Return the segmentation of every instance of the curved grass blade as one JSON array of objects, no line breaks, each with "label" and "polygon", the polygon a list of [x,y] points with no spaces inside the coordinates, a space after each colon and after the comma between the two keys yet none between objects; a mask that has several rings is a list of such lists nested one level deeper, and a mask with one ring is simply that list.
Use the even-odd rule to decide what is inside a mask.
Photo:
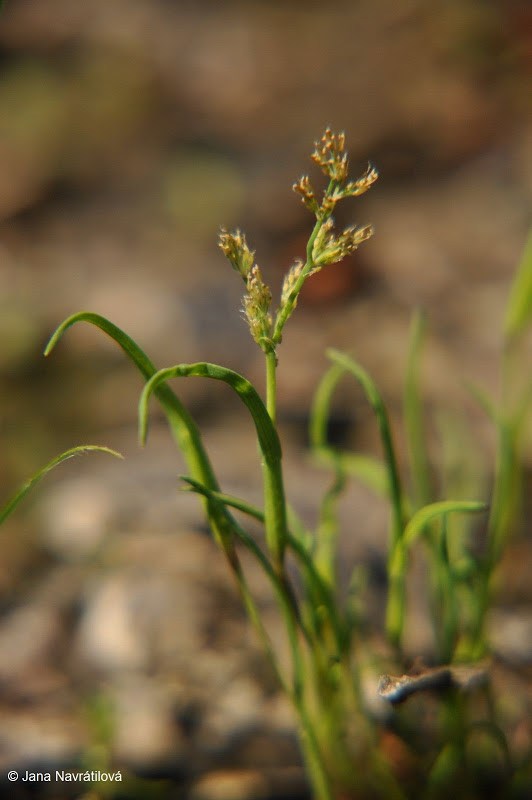
[{"label": "curved grass blade", "polygon": [[386,629],[389,640],[395,647],[400,647],[404,629],[406,599],[405,594],[405,588],[408,557],[408,549],[418,536],[430,530],[429,523],[436,518],[459,512],[478,512],[486,509],[486,504],[474,501],[442,501],[430,504],[416,512],[407,525],[402,536],[391,549],[388,561],[388,576],[389,580],[388,599],[386,613]]},{"label": "curved grass blade", "polygon": [[471,513],[475,512],[486,511],[488,507],[486,503],[478,501],[454,500],[448,500],[428,504],[414,514],[406,526],[403,537],[403,542],[406,547],[410,546],[418,536],[428,529],[428,523],[438,517],[444,517],[452,513]]},{"label": "curved grass blade", "polygon": [[271,464],[279,462],[281,458],[281,448],[278,436],[270,417],[262,400],[251,383],[241,375],[227,368],[207,362],[199,362],[188,364],[180,364],[160,370],[149,380],[143,390],[139,403],[139,439],[144,445],[147,435],[147,405],[150,395],[170,379],[180,377],[205,377],[225,382],[237,393],[250,412],[254,422],[260,447],[266,461]]},{"label": "curved grass blade", "polygon": [[343,365],[333,364],[323,376],[314,394],[310,415],[309,437],[315,460],[326,464],[334,471],[334,480],[322,499],[316,536],[315,560],[319,571],[331,587],[335,581],[334,566],[335,544],[339,529],[337,507],[348,476],[358,477],[363,483],[384,496],[388,495],[387,476],[382,464],[370,457],[348,454],[328,444],[327,434],[332,396],[346,371]]},{"label": "curved grass blade", "polygon": [[309,436],[312,449],[320,452],[334,449],[328,444],[327,435],[328,422],[330,415],[330,405],[333,394],[340,380],[345,374],[346,371],[344,367],[338,364],[333,364],[324,374],[314,394],[310,415]]},{"label": "curved grass blade", "polygon": [[[224,382],[234,390],[248,409],[253,420],[264,461],[263,466],[265,498],[266,534],[268,549],[275,562],[276,568],[281,572],[287,533],[286,510],[281,464],[281,447],[278,435],[264,403],[251,383],[241,375],[227,368],[207,362],[200,362],[189,364],[180,364],[161,370],[151,377],[144,387],[139,402],[139,436],[142,443],[147,437],[148,415],[148,404],[151,394],[161,390],[169,379],[181,377],[205,377]],[[218,492],[218,486],[211,486],[200,478],[201,482]]]},{"label": "curved grass blade", "polygon": [[338,511],[338,504],[346,484],[346,473],[344,469],[344,461],[337,449],[329,446],[327,440],[327,429],[330,412],[330,404],[333,392],[345,371],[339,365],[333,365],[324,375],[314,395],[311,411],[309,433],[311,445],[315,453],[327,454],[334,476],[332,483],[323,496],[319,512],[319,520],[316,532],[315,562],[319,573],[331,588],[335,582],[335,546],[339,532]]},{"label": "curved grass blade", "polygon": [[[194,421],[170,387],[162,385],[157,389],[157,396],[165,411],[173,436],[191,468],[191,472],[206,484],[215,488],[219,488],[212,468],[202,443],[200,434]],[[91,312],[79,312],[64,320],[53,333],[44,351],[44,355],[48,356],[66,331],[78,322],[86,322],[97,327],[115,341],[136,366],[147,381],[157,372],[157,368],[137,343],[120,328],[101,315]]]},{"label": "curved grass blade", "polygon": [[310,413],[309,438],[314,458],[319,464],[323,464],[333,469],[340,468],[345,475],[356,478],[373,491],[382,496],[388,497],[388,484],[386,471],[382,462],[375,458],[366,455],[344,452],[330,445],[327,440],[327,432],[330,409],[333,394],[339,382],[346,372],[345,368],[337,364],[333,364],[322,378],[315,392]]},{"label": "curved grass blade", "polygon": [[41,481],[50,471],[63,462],[86,452],[103,452],[122,459],[123,457],[120,453],[104,446],[92,445],[82,445],[70,449],[57,456],[51,460],[34,474],[28,481],[24,483],[16,493],[0,510],[0,524],[6,520],[35,485]]},{"label": "curved grass blade", "polygon": [[384,452],[392,509],[392,545],[401,538],[405,516],[401,484],[399,474],[387,411],[376,385],[368,373],[356,362],[346,355],[334,349],[329,349],[326,354],[337,365],[353,375],[361,385],[368,400],[374,411],[378,424]]}]

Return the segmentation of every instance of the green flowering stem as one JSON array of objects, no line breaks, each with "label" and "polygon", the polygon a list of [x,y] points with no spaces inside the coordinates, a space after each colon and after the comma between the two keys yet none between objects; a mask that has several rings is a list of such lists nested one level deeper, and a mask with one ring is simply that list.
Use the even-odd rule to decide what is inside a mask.
[{"label": "green flowering stem", "polygon": [[[307,278],[315,267],[313,256],[314,243],[325,222],[329,219],[332,213],[332,209],[318,217],[307,243],[306,252],[306,261],[290,292],[285,302],[281,306],[277,314],[271,339],[276,346],[282,341],[282,332],[285,324],[293,312],[297,304],[298,297]],[[326,191],[326,195],[331,193],[334,188],[335,182],[331,180]]]}]

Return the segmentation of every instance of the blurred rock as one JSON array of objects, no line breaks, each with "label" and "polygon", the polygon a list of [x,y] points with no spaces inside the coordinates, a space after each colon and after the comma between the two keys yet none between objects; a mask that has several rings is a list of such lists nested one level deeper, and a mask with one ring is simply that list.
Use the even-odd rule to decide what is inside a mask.
[{"label": "blurred rock", "polygon": [[16,769],[20,772],[27,770],[51,770],[65,768],[65,765],[75,764],[86,742],[82,727],[74,716],[61,709],[32,707],[28,710],[19,708],[13,709],[1,709],[0,714],[2,729],[0,763],[2,770]]},{"label": "blurred rock", "polygon": [[521,667],[529,667],[532,663],[532,611],[528,608],[496,608],[489,614],[489,622],[488,637],[496,655],[507,663]]},{"label": "blurred rock", "polygon": [[78,645],[82,659],[91,667],[108,672],[119,670],[127,671],[141,669],[148,664],[148,654],[145,642],[135,625],[134,609],[132,605],[132,588],[123,576],[118,575],[103,580],[91,593],[78,631]]},{"label": "blurred rock", "polygon": [[114,508],[114,502],[110,491],[96,478],[86,477],[63,481],[47,491],[41,504],[41,511],[43,522],[43,536],[45,544],[58,556],[68,560],[77,561],[88,558],[97,551],[107,533]]},{"label": "blurred rock", "polygon": [[141,774],[169,774],[175,776],[187,770],[187,740],[182,736],[174,717],[174,698],[172,692],[146,678],[137,676],[127,678],[114,687],[111,695],[114,723],[113,754],[119,763],[123,763]]},{"label": "blurred rock", "polygon": [[20,678],[26,672],[30,672],[36,665],[47,663],[51,657],[60,640],[62,628],[57,611],[47,607],[42,607],[32,604],[16,608],[0,622],[0,680],[8,682],[16,678]]}]

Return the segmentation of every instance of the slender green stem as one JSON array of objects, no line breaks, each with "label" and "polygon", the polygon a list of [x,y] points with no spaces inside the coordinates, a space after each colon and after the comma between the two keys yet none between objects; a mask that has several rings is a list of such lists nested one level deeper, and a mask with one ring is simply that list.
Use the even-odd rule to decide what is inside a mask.
[{"label": "slender green stem", "polygon": [[[316,795],[315,800],[334,800],[326,766],[313,723],[307,708],[305,694],[306,672],[299,641],[296,620],[303,627],[284,568],[284,549],[274,564],[289,600],[281,605],[291,649],[293,670],[293,690],[290,694],[300,723],[300,737],[312,784]],[[310,570],[306,552],[297,540],[289,536],[286,520],[286,503],[280,461],[274,464],[263,459],[264,498],[264,516],[267,541],[273,537],[274,532],[282,524],[284,541],[291,541],[300,556],[305,556],[307,571],[322,587],[320,577],[311,564]],[[272,339],[275,345],[281,341],[283,327],[295,307],[298,295],[308,274],[313,267],[312,256],[313,242],[322,224],[323,220],[316,223],[307,246],[307,262],[286,303],[278,314]],[[274,349],[266,353],[266,409],[274,426],[276,418],[277,393],[276,380],[277,357]],[[327,591],[327,605],[334,606],[334,602]],[[337,642],[341,645],[341,635],[337,627]],[[310,643],[310,655],[315,656],[315,649]]]},{"label": "slender green stem", "polygon": [[[270,549],[276,563],[276,567],[280,574],[285,571],[282,564],[284,555],[284,543],[286,539],[286,504],[280,460],[274,464],[263,457],[262,461],[264,492],[265,526],[266,538],[270,545]],[[266,353],[266,408],[273,426],[275,426],[276,410],[276,372],[277,360],[275,351]]]}]

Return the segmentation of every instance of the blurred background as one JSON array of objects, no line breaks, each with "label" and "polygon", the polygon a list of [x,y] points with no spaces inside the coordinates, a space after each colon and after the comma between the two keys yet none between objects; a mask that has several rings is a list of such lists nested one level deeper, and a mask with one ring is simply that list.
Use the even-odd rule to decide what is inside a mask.
[{"label": "blurred background", "polygon": [[[464,387],[465,379],[497,393],[504,304],[531,223],[532,165],[532,10],[526,0],[331,0],[327,3],[265,0],[95,0],[90,2],[10,0],[0,19],[0,473],[2,498],[61,449],[87,442],[112,446],[127,456],[124,464],[96,454],[63,465],[0,532],[1,768],[72,763],[82,755],[90,764],[114,763],[153,777],[171,777],[189,786],[190,797],[210,799],[209,776],[225,772],[232,798],[264,796],[263,772],[269,770],[269,785],[304,794],[290,712],[278,696],[218,555],[204,531],[198,503],[176,493],[182,465],[154,403],[151,439],[145,452],[136,445],[136,407],[142,381],[117,348],[94,329],[82,325],[71,331],[47,361],[41,355],[47,339],[61,319],[82,308],[103,314],[128,331],[160,367],[195,360],[220,361],[262,385],[262,359],[239,312],[243,286],[216,246],[219,226],[243,229],[268,282],[277,291],[285,270],[304,250],[312,220],[290,188],[304,171],[320,181],[307,157],[326,125],[346,132],[354,178],[373,162],[381,176],[371,192],[342,209],[339,223],[373,223],[376,235],[347,262],[328,269],[310,281],[280,350],[279,401],[288,486],[293,502],[310,524],[325,476],[309,465],[304,446],[311,394],[326,366],[325,347],[347,348],[375,375],[398,421],[411,314],[422,307],[429,323],[422,373],[435,459],[441,455],[436,418],[461,418],[460,447],[477,487],[489,486],[494,434]],[[201,425],[225,490],[260,500],[260,471],[250,423],[224,388],[192,379],[177,388]],[[349,534],[344,552],[374,565],[377,609],[387,525],[387,509],[356,485],[342,508]],[[528,547],[521,531],[503,582],[515,630],[500,646],[517,659],[530,658],[515,642],[531,640]],[[346,443],[379,453],[372,417],[354,386],[339,395],[334,417]],[[430,634],[418,619],[409,638],[412,655],[430,651]],[[255,582],[265,615],[276,614],[258,574]]]}]

